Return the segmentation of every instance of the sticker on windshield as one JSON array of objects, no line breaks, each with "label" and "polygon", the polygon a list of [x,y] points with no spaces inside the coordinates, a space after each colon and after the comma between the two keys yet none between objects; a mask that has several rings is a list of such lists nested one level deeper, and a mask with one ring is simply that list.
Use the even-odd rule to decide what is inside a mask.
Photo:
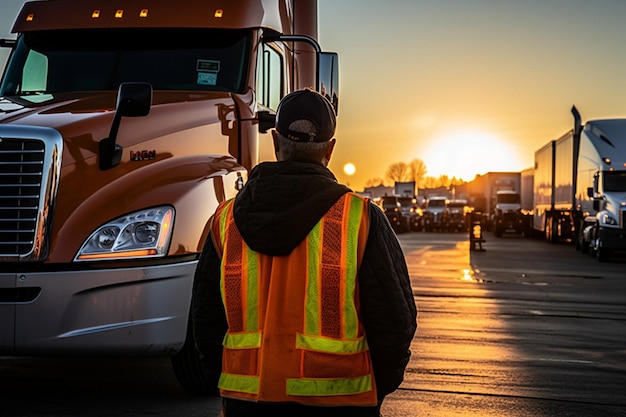
[{"label": "sticker on windshield", "polygon": [[197,84],[202,85],[216,85],[217,83],[217,74],[215,73],[209,73],[199,72],[197,78]]},{"label": "sticker on windshield", "polygon": [[220,62],[213,60],[197,60],[197,84],[202,85],[217,85],[217,78],[220,68]]}]

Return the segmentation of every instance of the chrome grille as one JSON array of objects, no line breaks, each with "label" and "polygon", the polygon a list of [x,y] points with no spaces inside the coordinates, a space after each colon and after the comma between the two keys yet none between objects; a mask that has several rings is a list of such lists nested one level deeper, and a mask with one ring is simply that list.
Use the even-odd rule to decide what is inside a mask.
[{"label": "chrome grille", "polygon": [[2,139],[0,146],[0,253],[8,255],[23,255],[28,253],[33,249],[43,172],[43,161],[45,153],[44,144],[41,140],[9,139]]},{"label": "chrome grille", "polygon": [[0,125],[0,261],[41,261],[47,256],[49,248],[49,236],[60,171],[63,142],[60,133],[52,128],[10,125]]}]

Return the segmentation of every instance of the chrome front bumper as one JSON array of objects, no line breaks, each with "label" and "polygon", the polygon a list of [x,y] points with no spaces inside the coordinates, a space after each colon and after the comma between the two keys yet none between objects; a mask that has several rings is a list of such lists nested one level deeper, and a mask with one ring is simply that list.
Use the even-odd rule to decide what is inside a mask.
[{"label": "chrome front bumper", "polygon": [[20,273],[0,273],[0,355],[102,354],[156,356],[166,356],[176,353],[182,346],[185,340],[194,273],[198,261],[138,268]]}]

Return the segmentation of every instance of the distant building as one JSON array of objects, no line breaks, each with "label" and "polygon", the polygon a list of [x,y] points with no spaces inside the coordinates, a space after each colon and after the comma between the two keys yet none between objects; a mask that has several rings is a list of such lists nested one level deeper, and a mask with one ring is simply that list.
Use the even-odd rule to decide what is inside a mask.
[{"label": "distant building", "polygon": [[386,195],[394,195],[394,187],[388,187],[381,184],[374,187],[365,187],[363,193],[371,196],[371,198],[375,200],[380,198]]}]

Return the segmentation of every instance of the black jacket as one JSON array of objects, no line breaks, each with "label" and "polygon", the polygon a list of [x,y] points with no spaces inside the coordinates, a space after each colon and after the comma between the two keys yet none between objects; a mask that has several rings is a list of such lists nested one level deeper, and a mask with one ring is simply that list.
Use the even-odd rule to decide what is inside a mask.
[{"label": "black jacket", "polygon": [[[310,163],[285,161],[261,163],[251,171],[248,182],[236,197],[234,209],[234,220],[242,236],[250,248],[261,253],[278,256],[289,254],[307,235],[312,228],[338,199],[350,189],[338,183],[333,174],[323,166]],[[362,319],[371,353],[380,403],[387,394],[397,389],[401,382],[410,357],[410,345],[417,328],[417,312],[404,256],[396,236],[383,212],[370,201],[369,205],[370,229],[363,259],[358,275]],[[219,288],[219,272],[220,260],[209,238],[200,262],[198,275],[194,284],[193,311],[194,332],[198,348],[204,356],[206,365],[211,369],[221,369],[221,343],[226,330],[226,321]]]}]

